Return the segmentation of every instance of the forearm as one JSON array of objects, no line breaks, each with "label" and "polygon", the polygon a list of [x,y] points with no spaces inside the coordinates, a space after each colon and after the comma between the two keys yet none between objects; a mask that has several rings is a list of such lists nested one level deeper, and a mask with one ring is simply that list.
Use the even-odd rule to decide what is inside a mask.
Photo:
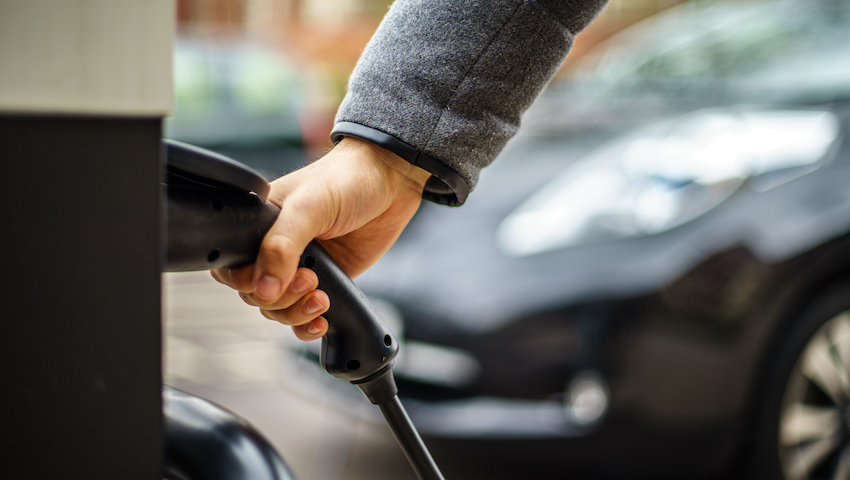
[{"label": "forearm", "polygon": [[606,0],[547,1],[497,0],[399,0],[393,6],[364,52],[351,78],[348,93],[337,115],[337,132],[352,134],[344,122],[367,127],[401,142],[414,151],[406,159],[412,163],[421,158],[420,166],[443,180],[431,179],[426,187],[426,198],[445,204],[461,204],[476,182],[481,168],[491,163],[519,127],[520,117],[556,72],[572,45],[575,35],[595,17]]}]

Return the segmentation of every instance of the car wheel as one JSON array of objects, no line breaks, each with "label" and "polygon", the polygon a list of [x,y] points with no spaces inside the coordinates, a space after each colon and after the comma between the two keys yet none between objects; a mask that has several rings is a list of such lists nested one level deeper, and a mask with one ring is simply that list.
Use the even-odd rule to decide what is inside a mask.
[{"label": "car wheel", "polygon": [[850,480],[850,282],[844,282],[830,289],[810,305],[789,332],[779,350],[764,397],[751,470],[751,478],[795,480]]}]

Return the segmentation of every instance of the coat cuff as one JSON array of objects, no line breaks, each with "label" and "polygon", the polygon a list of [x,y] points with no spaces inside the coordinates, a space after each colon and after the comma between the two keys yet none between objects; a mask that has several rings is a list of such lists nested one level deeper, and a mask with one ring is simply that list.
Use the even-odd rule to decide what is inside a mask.
[{"label": "coat cuff", "polygon": [[374,143],[392,152],[413,165],[423,169],[432,175],[426,183],[422,198],[436,203],[451,206],[459,206],[464,203],[469,193],[469,187],[461,176],[442,162],[391,135],[376,129],[352,122],[339,122],[334,127],[331,133],[331,141],[335,144],[347,136],[357,137]]}]

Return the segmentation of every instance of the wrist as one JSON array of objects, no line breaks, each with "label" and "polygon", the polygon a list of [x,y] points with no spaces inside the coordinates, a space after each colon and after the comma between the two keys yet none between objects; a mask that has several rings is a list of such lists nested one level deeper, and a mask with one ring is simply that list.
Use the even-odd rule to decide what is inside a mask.
[{"label": "wrist", "polygon": [[397,183],[409,183],[421,194],[427,181],[431,177],[431,173],[410,163],[395,153],[373,142],[353,136],[346,136],[337,143],[334,149],[342,149],[349,150],[355,153],[359,153],[358,157],[376,160],[386,169],[391,181]]}]

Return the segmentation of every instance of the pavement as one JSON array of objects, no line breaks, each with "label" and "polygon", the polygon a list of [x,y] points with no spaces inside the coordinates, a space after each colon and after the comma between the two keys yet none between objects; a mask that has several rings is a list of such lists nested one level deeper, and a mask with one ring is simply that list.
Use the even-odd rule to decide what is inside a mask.
[{"label": "pavement", "polygon": [[[166,384],[213,401],[245,418],[265,435],[282,455],[299,480],[416,480],[415,475],[379,412],[355,387],[331,377],[303,355],[305,343],[297,340],[288,327],[265,319],[254,308],[247,305],[231,290],[215,282],[208,272],[164,273],[164,380]],[[510,468],[493,460],[490,452],[480,456],[466,448],[455,445],[436,445],[425,439],[447,479],[481,480],[520,479],[532,478],[542,480],[565,478],[564,471],[540,469],[530,473],[531,464]]]},{"label": "pavement", "polygon": [[344,480],[383,479],[412,480],[416,478],[387,426],[374,418],[379,412],[364,399],[360,402],[342,401],[315,379],[317,368],[284,346],[296,346],[300,343],[286,326],[265,319],[252,307],[245,305],[233,291],[215,282],[207,272],[165,273],[164,279],[164,380],[166,384],[213,401],[245,418],[261,431],[276,447],[300,480]]}]

